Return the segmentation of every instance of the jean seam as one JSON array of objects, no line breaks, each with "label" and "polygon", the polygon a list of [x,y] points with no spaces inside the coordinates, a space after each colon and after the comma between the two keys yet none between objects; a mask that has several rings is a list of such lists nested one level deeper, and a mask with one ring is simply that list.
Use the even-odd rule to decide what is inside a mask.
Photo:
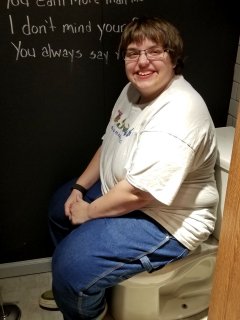
[{"label": "jean seam", "polygon": [[189,252],[189,250],[185,248],[186,249],[183,249],[182,253],[178,255],[178,256],[167,262],[165,266],[169,265],[168,264],[173,262],[176,261],[181,258],[181,257],[185,252]]},{"label": "jean seam", "polygon": [[[126,264],[126,262],[124,262],[116,265],[115,267],[105,271],[105,272],[100,275],[94,279],[79,292],[89,289],[92,285],[93,285],[99,280],[103,278],[107,275],[120,268]],[[144,252],[138,256],[128,260],[128,263],[131,262],[141,259],[142,257],[154,252],[156,250],[167,242],[169,241],[170,237],[169,235],[166,235],[166,237],[156,245],[151,248],[152,249]]]},{"label": "jean seam", "polygon": [[[82,303],[84,296],[83,298],[84,293],[81,291],[80,291],[78,296],[77,303],[79,314],[80,315],[83,313],[84,309],[83,307],[82,309]],[[105,304],[106,306],[106,302],[105,300]]]}]

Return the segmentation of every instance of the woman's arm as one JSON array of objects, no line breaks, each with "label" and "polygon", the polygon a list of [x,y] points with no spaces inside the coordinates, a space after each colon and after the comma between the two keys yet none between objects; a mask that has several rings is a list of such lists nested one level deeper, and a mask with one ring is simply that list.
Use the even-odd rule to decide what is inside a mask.
[{"label": "woman's arm", "polygon": [[97,199],[90,204],[82,200],[73,204],[69,217],[73,224],[78,224],[83,223],[89,220],[104,217],[111,217],[123,215],[128,213],[134,210],[140,209],[150,204],[154,199],[150,194],[134,187],[126,180],[122,180],[111,189],[108,193]]},{"label": "woman's arm", "polygon": [[[101,147],[99,147],[99,148],[84,171],[77,180],[76,183],[81,184],[84,188],[88,189],[99,179],[100,175],[100,159]],[[73,204],[81,200],[83,196],[81,192],[75,189],[73,189],[70,195],[65,203],[65,212],[66,216],[70,216],[70,211]]]},{"label": "woman's arm", "polygon": [[76,183],[80,184],[81,185],[85,188],[88,189],[99,179],[100,175],[100,163],[101,145],[91,160],[87,167],[77,180]]}]

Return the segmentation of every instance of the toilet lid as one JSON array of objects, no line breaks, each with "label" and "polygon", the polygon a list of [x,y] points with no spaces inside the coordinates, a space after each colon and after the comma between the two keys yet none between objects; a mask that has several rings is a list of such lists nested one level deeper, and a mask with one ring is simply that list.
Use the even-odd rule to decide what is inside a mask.
[{"label": "toilet lid", "polygon": [[218,148],[218,152],[217,165],[226,170],[227,171],[229,171],[230,164],[234,138],[235,130],[235,129],[236,128],[228,126],[230,127],[222,127],[216,128],[217,144]]}]

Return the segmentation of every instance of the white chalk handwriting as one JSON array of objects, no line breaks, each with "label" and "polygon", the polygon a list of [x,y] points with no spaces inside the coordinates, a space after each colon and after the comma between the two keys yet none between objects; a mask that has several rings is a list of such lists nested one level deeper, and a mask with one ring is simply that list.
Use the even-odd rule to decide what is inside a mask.
[{"label": "white chalk handwriting", "polygon": [[[83,8],[90,6],[94,6],[106,5],[116,9],[120,6],[139,6],[146,0],[5,0],[8,20],[9,24],[8,28],[10,39],[9,44],[13,51],[13,56],[16,61],[29,59],[33,60],[44,59],[57,59],[68,60],[72,62],[83,59],[88,59],[92,61],[101,61],[108,64],[110,59],[119,59],[119,54],[112,49],[107,48],[99,50],[104,37],[113,34],[121,34],[126,23],[113,23],[106,19],[100,23],[95,22],[92,18],[89,10],[83,11],[88,13],[89,17],[84,14],[74,19],[71,15],[67,15],[60,19],[58,15],[55,16],[56,11],[49,10],[49,15],[46,15],[46,11],[40,10],[44,8],[54,8],[61,7],[61,11],[68,7],[74,10],[78,7]],[[53,42],[55,38],[62,39],[62,45],[61,47]],[[33,46],[29,44],[34,37]],[[92,38],[88,42],[88,35]],[[22,7],[26,10],[17,10]],[[69,47],[69,43],[72,43],[72,48]],[[86,48],[92,47],[86,51]],[[32,10],[33,6],[36,9]]]}]

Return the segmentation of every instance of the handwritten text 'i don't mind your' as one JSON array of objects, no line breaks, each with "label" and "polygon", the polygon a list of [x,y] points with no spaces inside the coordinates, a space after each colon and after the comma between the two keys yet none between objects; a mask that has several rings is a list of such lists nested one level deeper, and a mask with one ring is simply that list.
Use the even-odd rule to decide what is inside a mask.
[{"label": "handwritten text 'i don't mind your'", "polygon": [[[50,16],[43,20],[41,24],[35,24],[28,15],[24,18],[24,22],[21,26],[21,33],[25,36],[45,35],[54,32],[58,31],[64,34],[81,34],[90,33],[94,31],[94,29],[90,20],[85,24],[75,22],[69,23],[64,23],[59,27],[53,22],[53,18]],[[99,41],[101,41],[104,33],[122,33],[125,24],[116,24],[105,23],[101,24],[96,24],[96,29],[99,34]],[[12,15],[9,15],[10,30],[12,35],[16,34],[15,33],[14,21]]]}]

